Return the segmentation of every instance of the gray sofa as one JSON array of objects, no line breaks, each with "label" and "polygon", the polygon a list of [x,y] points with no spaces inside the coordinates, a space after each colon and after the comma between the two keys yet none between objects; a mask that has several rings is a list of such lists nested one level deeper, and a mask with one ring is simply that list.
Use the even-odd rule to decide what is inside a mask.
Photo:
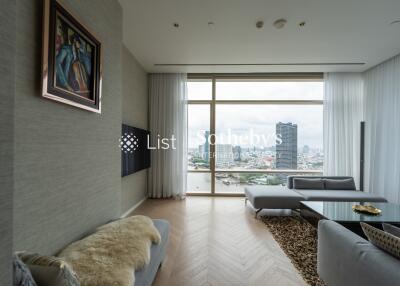
[{"label": "gray sofa", "polygon": [[[385,198],[373,195],[365,192],[357,191],[355,188],[354,180],[352,177],[344,176],[288,176],[287,186],[250,186],[245,188],[246,201],[249,200],[255,209],[257,209],[256,215],[262,209],[300,209],[300,201],[333,201],[378,202],[388,202]],[[335,180],[352,180],[354,187],[352,190],[311,189],[294,189],[294,181],[296,178],[303,179],[317,179],[334,181]]]},{"label": "gray sofa", "polygon": [[135,282],[134,286],[151,286],[153,282],[158,270],[162,263],[164,259],[166,251],[169,238],[169,222],[165,220],[159,219],[154,219],[153,222],[155,226],[158,230],[161,236],[161,242],[158,244],[152,244],[151,249],[151,256],[150,263],[145,267],[139,271],[135,271]]},{"label": "gray sofa", "polygon": [[364,239],[334,221],[320,220],[318,226],[318,242],[317,265],[317,271],[320,276],[328,286],[373,286],[377,285],[384,286],[400,285],[400,260],[379,249]]}]

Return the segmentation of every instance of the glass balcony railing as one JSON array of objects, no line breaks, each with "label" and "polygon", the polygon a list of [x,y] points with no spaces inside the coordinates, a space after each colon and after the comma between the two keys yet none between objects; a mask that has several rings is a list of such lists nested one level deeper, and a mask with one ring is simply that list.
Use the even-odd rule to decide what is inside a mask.
[{"label": "glass balcony railing", "polygon": [[[287,181],[287,177],[291,175],[302,175],[313,176],[322,175],[322,170],[243,170],[215,170],[215,194],[244,194],[244,188],[248,186],[262,186],[269,187],[285,186]],[[211,179],[212,173],[207,171],[188,171],[188,184],[187,193],[205,193],[203,194],[211,193],[212,180]]]}]

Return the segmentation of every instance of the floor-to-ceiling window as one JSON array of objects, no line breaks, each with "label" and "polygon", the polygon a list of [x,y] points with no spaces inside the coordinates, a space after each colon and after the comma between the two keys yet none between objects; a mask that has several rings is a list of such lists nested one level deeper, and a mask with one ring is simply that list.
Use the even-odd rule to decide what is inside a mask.
[{"label": "floor-to-ceiling window", "polygon": [[188,88],[188,187],[187,192],[197,194],[242,194],[245,186],[254,185],[276,186],[285,184],[287,176],[291,174],[321,174],[323,167],[323,152],[322,148],[323,132],[323,83],[321,75],[317,74],[307,75],[269,75],[254,77],[249,76],[203,75],[189,75]]}]

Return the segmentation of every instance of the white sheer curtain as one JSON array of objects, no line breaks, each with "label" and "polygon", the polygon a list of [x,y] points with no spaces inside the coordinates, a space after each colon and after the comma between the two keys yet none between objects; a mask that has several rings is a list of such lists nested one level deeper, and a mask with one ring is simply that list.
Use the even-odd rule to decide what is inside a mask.
[{"label": "white sheer curtain", "polygon": [[400,55],[371,69],[365,73],[365,110],[366,132],[366,166],[366,186],[370,192],[383,196],[391,202],[400,203]]},{"label": "white sheer curtain", "polygon": [[[166,149],[151,150],[151,166],[149,173],[148,196],[151,198],[184,198],[186,190],[187,181],[186,177],[187,161],[187,78],[186,74],[151,74],[149,80],[150,112],[150,121],[151,143],[152,147],[157,146],[157,142],[163,138],[170,138],[175,137],[177,141],[169,140],[170,148]],[[176,149],[171,148],[173,141]],[[162,143],[162,147],[166,147]]]},{"label": "white sheer curtain", "polygon": [[354,177],[357,185],[359,188],[359,169],[360,123],[363,119],[363,78],[361,74],[357,73],[326,73],[325,78],[324,105],[324,175],[346,175]]}]

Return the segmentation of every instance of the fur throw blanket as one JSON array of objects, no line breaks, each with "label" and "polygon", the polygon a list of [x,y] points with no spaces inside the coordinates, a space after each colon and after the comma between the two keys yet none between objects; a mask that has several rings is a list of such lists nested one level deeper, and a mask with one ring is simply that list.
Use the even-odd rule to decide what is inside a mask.
[{"label": "fur throw blanket", "polygon": [[144,216],[134,216],[115,221],[98,228],[95,233],[81,240],[74,242],[60,252],[58,256],[70,264],[78,276],[82,286],[130,286],[134,285],[134,271],[143,267],[150,262],[150,249],[152,242],[159,244],[161,238],[151,219]]}]

